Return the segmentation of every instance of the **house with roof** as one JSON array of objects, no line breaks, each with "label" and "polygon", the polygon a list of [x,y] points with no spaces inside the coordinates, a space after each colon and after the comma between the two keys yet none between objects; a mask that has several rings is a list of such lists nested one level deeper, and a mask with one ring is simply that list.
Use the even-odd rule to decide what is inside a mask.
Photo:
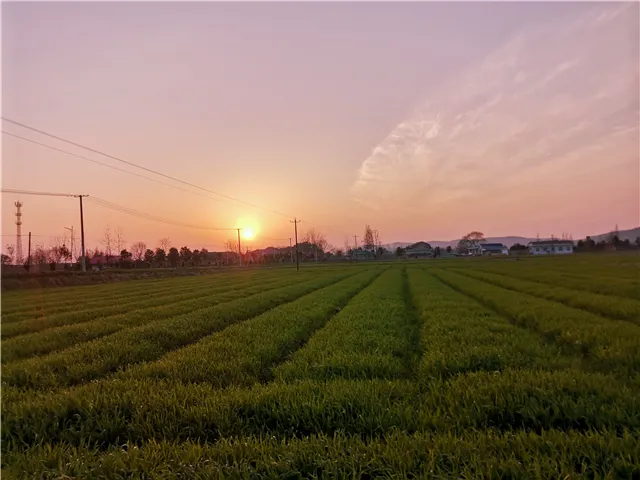
[{"label": "house with roof", "polygon": [[529,242],[528,246],[530,254],[535,255],[562,254],[573,254],[573,241],[567,240],[552,239],[550,240],[542,240]]},{"label": "house with roof", "polygon": [[509,255],[509,251],[506,245],[499,243],[481,243],[477,246],[479,247],[478,254],[481,255]]},{"label": "house with roof", "polygon": [[433,257],[434,252],[430,244],[426,242],[421,241],[408,246],[405,249],[405,258],[426,258]]}]

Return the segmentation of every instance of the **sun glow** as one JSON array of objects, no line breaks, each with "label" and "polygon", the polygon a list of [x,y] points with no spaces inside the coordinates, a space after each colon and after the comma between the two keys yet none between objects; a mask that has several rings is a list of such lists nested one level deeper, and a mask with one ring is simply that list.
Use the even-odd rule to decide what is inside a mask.
[{"label": "sun glow", "polygon": [[248,240],[254,238],[255,235],[253,229],[249,227],[248,227],[241,230],[243,238]]},{"label": "sun glow", "polygon": [[258,223],[255,218],[249,217],[242,217],[237,220],[236,224],[236,228],[239,228],[241,235],[244,240],[251,240],[256,239],[259,233],[260,228]]}]

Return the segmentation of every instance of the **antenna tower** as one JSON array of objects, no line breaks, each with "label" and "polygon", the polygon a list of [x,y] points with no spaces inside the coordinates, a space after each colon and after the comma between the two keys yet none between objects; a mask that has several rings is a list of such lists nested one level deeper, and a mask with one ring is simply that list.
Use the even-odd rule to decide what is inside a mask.
[{"label": "antenna tower", "polygon": [[23,206],[23,202],[17,201],[13,204],[16,206],[16,242],[16,253],[15,264],[19,265],[23,263],[22,242],[21,228],[22,222],[22,218],[21,207]]}]

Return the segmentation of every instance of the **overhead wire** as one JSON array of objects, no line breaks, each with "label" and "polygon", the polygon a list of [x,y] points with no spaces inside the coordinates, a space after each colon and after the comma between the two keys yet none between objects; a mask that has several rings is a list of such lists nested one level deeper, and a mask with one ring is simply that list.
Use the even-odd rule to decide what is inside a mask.
[{"label": "overhead wire", "polygon": [[226,198],[233,201],[277,215],[287,218],[291,218],[292,216],[254,204],[242,200],[235,197],[217,192],[190,182],[185,181],[180,179],[123,159],[73,141],[64,138],[3,116],[2,120],[43,135],[98,154],[125,164],[174,181],[203,191]]},{"label": "overhead wire", "polygon": [[140,178],[183,191],[191,194],[196,195],[218,202],[224,201],[222,199],[210,197],[201,193],[192,191],[182,187],[168,183],[143,175],[133,172],[102,162],[62,149],[25,137],[2,130],[2,133],[46,148],[96,164]]},{"label": "overhead wire", "polygon": [[238,230],[238,228],[224,227],[213,227],[202,225],[189,224],[189,223],[178,221],[155,215],[146,213],[105,200],[97,197],[91,196],[86,199],[88,203],[92,203],[102,207],[148,220],[152,220],[170,225],[203,230],[224,231]]}]

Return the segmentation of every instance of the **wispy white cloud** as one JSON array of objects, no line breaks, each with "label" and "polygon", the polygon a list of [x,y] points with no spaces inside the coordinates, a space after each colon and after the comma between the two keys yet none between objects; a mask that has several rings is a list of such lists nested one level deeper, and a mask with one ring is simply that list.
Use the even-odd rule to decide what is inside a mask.
[{"label": "wispy white cloud", "polygon": [[415,110],[414,114],[402,122],[374,148],[371,154],[362,164],[352,188],[353,199],[365,205],[380,209],[396,209],[417,198],[430,203],[442,204],[465,197],[480,197],[496,186],[516,185],[531,172],[538,172],[542,166],[553,162],[553,169],[575,168],[575,160],[594,161],[591,148],[599,143],[608,145],[607,138],[623,131],[630,135],[638,135],[638,110],[639,94],[637,5],[607,5],[596,7],[589,13],[566,24],[550,24],[522,33],[441,90],[429,95]]}]

